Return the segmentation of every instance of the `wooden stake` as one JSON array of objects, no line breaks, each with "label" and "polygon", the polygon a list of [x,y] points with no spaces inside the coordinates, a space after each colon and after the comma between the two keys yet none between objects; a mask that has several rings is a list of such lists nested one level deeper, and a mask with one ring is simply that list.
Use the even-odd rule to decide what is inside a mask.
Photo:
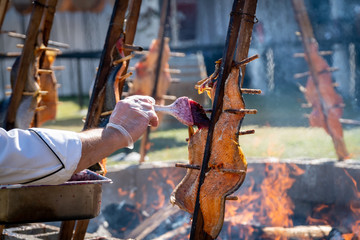
[{"label": "wooden stake", "polygon": [[239,131],[238,135],[243,135],[254,134],[255,132],[255,130],[251,129],[253,130],[245,130]]},{"label": "wooden stake", "polygon": [[[160,39],[159,50],[159,51],[155,68],[154,83],[154,84],[151,96],[156,99],[157,99],[157,88],[160,76],[161,70],[162,65],[161,67],[162,60],[165,41],[165,32],[169,14],[170,10],[170,5],[169,0],[163,0],[162,5],[161,14],[160,25],[158,35],[158,39]],[[147,151],[148,144],[150,131],[150,127],[148,127],[147,130],[143,136],[141,143],[140,150],[140,158],[139,163],[140,163],[144,162]]]},{"label": "wooden stake", "polygon": [[108,30],[104,46],[100,60],[99,68],[96,77],[95,82],[90,100],[89,107],[84,126],[83,130],[96,127],[100,119],[100,116],[102,109],[105,96],[105,87],[108,76],[111,66],[111,52],[116,43],[120,36],[123,32],[124,21],[125,15],[128,5],[128,0],[116,0],[114,6]]},{"label": "wooden stake", "polygon": [[[296,79],[309,76],[312,74],[308,71],[303,73],[298,73],[294,74],[294,78]],[[333,72],[339,70],[339,68],[335,67],[331,67],[329,68],[328,68],[326,72],[322,71],[324,72],[319,72],[318,74],[326,73],[329,72]]]},{"label": "wooden stake", "polygon": [[[226,40],[220,69],[221,69],[220,73],[218,77],[212,112],[210,122],[204,153],[197,192],[192,225],[190,235],[190,240],[201,240],[214,239],[204,231],[203,228],[204,223],[202,213],[200,207],[200,190],[205,178],[205,174],[207,170],[211,152],[213,134],[215,125],[219,118],[223,110],[222,108],[223,102],[225,82],[231,70],[236,46],[238,50],[236,54],[236,61],[239,62],[247,57],[250,44],[255,15],[257,0],[234,0],[228,28]],[[242,73],[242,77],[244,77],[245,69],[245,65],[241,67]],[[249,22],[249,17],[252,18]],[[242,80],[240,85],[242,87]]]},{"label": "wooden stake", "polygon": [[9,0],[1,0],[0,3],[0,30],[1,32],[3,22],[6,14],[6,12],[8,8]]},{"label": "wooden stake", "polygon": [[305,7],[304,0],[292,0],[292,4],[295,12],[295,17],[301,31],[301,39],[304,47],[305,53],[309,68],[312,79],[315,86],[315,90],[318,97],[320,101],[320,106],[323,114],[325,126],[325,130],[328,132],[331,137],[339,160],[343,160],[349,155],[345,145],[343,139],[339,139],[334,135],[333,130],[330,126],[328,120],[328,115],[326,103],[322,97],[319,85],[319,73],[315,69],[315,64],[310,56],[311,48],[311,44],[314,44],[316,42],[311,24]]},{"label": "wooden stake", "polygon": [[[48,40],[48,44],[54,46],[64,48],[68,48],[71,47],[67,44],[63,43],[50,40]],[[15,38],[26,39],[26,35],[14,32],[8,32],[8,36],[11,37]]]},{"label": "wooden stake", "polygon": [[40,25],[44,10],[44,6],[46,5],[46,0],[39,0],[35,1],[29,24],[27,31],[27,36],[22,53],[20,60],[19,66],[17,71],[17,75],[9,105],[8,110],[6,117],[6,122],[5,127],[7,131],[15,127],[16,113],[21,101],[22,93],[24,89],[27,79],[28,69],[34,58],[34,47],[36,44],[38,34],[38,30]]},{"label": "wooden stake", "polygon": [[[331,51],[319,51],[319,55],[321,56],[330,55],[334,53]],[[296,58],[302,57],[305,57],[305,53],[296,53],[292,56]]]},{"label": "wooden stake", "polygon": [[260,94],[263,92],[259,89],[253,89],[241,88],[242,95],[243,94]]},{"label": "wooden stake", "polygon": [[237,201],[238,199],[238,197],[236,196],[226,196],[225,200]]}]

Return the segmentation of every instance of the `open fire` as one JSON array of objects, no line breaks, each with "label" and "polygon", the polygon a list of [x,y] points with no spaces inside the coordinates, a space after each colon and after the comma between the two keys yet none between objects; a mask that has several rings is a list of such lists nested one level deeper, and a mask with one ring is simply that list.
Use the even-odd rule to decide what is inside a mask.
[{"label": "open fire", "polygon": [[[280,160],[273,158],[263,160],[250,159],[247,177],[243,185],[235,194],[239,199],[227,202],[224,225],[218,239],[336,239],[330,236],[340,235],[344,239],[358,239],[360,235],[360,192],[357,185],[360,180],[359,167],[354,163],[346,161],[340,165],[334,161],[328,160]],[[191,216],[168,203],[172,191],[183,175],[183,169],[163,166],[150,168],[144,166],[116,172],[109,173],[109,177],[118,180],[106,187],[112,187],[117,196],[111,199],[119,204],[125,202],[133,207],[132,211],[139,216],[137,224],[130,228],[112,229],[113,236],[128,237],[140,230],[149,233],[141,235],[143,239],[188,239],[191,225]],[[123,171],[131,171],[125,175],[126,181],[122,181]],[[151,222],[153,226],[145,225],[146,221]],[[130,174],[135,179],[129,179]],[[111,213],[116,216],[116,211]],[[106,221],[111,221],[105,216]],[[106,203],[102,207],[107,208]]]}]

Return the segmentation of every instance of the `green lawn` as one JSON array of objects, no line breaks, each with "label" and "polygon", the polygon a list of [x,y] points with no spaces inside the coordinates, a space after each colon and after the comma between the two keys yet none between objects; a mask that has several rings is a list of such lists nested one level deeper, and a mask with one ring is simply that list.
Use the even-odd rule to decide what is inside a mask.
[{"label": "green lawn", "polygon": [[[255,129],[255,134],[240,136],[240,144],[244,152],[246,157],[268,157],[291,158],[336,158],[336,156],[330,136],[326,134],[324,130],[319,128],[297,127],[285,126],[287,127],[277,127],[254,125],[246,125],[241,129]],[[156,130],[150,133],[151,147],[147,155],[150,161],[176,161],[187,160],[187,144],[185,139],[188,137],[187,127],[176,125],[176,127]],[[59,106],[57,120],[53,122],[46,123],[43,127],[68,130],[73,131],[81,131],[83,124],[82,120],[86,115],[86,109],[80,109],[73,99],[62,99]],[[360,127],[353,127],[344,129],[344,134],[346,145],[353,159],[360,159]],[[137,141],[133,151],[139,151],[140,141]],[[256,116],[246,119],[249,123]],[[117,153],[123,152],[128,150],[119,150]]]}]

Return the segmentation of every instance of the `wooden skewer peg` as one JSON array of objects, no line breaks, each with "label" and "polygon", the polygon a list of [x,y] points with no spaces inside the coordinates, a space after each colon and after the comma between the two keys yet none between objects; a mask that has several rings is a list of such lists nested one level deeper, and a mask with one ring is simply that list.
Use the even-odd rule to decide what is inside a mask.
[{"label": "wooden skewer peg", "polygon": [[167,100],[175,100],[178,98],[176,96],[170,95],[164,95],[163,94],[162,99]]},{"label": "wooden skewer peg", "polygon": [[131,54],[127,56],[117,60],[113,61],[113,65],[115,66],[118,65],[123,62],[131,59],[136,55]]},{"label": "wooden skewer peg", "polygon": [[241,88],[241,92],[244,94],[260,94],[263,92],[259,89],[253,89]]},{"label": "wooden skewer peg", "polygon": [[110,111],[103,112],[99,115],[101,116],[104,116],[111,115],[113,111],[112,110]]},{"label": "wooden skewer peg", "polygon": [[37,112],[45,110],[47,107],[45,106],[38,106],[40,107],[36,107],[35,110]]},{"label": "wooden skewer peg", "polygon": [[[235,114],[242,114],[240,113],[249,114],[256,114],[257,112],[257,110],[255,109],[227,109],[222,111]],[[211,113],[212,111],[212,109],[205,109],[203,110],[207,113]]]},{"label": "wooden skewer peg", "polygon": [[260,57],[259,56],[257,53],[256,55],[254,55],[239,62],[235,62],[234,60],[234,67],[238,67],[237,68],[247,64],[256,59]]},{"label": "wooden skewer peg", "polygon": [[176,162],[175,167],[186,168],[191,169],[200,170],[200,166],[198,165],[185,164],[181,163],[177,163]]},{"label": "wooden skewer peg", "polygon": [[8,36],[16,38],[25,39],[26,37],[26,35],[14,32],[8,32]]},{"label": "wooden skewer peg", "polygon": [[7,71],[11,72],[12,68],[13,67],[7,67]]},{"label": "wooden skewer peg", "polygon": [[[310,73],[308,70],[307,72],[294,74],[294,78],[296,79],[309,76],[310,74]],[[338,70],[338,68],[336,67],[331,67],[327,68],[327,69],[323,71],[318,73],[319,74],[330,72],[333,72]]]},{"label": "wooden skewer peg", "polygon": [[225,200],[230,200],[237,201],[238,199],[238,197],[236,196],[226,196]]},{"label": "wooden skewer peg", "polygon": [[51,69],[56,71],[59,70],[65,70],[65,66],[52,66]]},{"label": "wooden skewer peg", "polygon": [[312,106],[312,104],[310,103],[305,103],[301,104],[301,107],[304,108],[311,108]]},{"label": "wooden skewer peg", "polygon": [[59,54],[61,53],[60,49],[56,48],[48,47],[44,46],[40,46],[42,47],[39,47],[39,50],[47,51],[51,51],[55,52]]},{"label": "wooden skewer peg", "polygon": [[[330,55],[334,52],[330,51],[319,51],[318,54],[321,56]],[[296,53],[292,56],[296,58],[302,57],[305,57],[305,53]]]},{"label": "wooden skewer peg", "polygon": [[171,83],[180,83],[181,81],[181,79],[179,78],[171,78]]},{"label": "wooden skewer peg", "polygon": [[24,46],[24,44],[16,44],[16,47],[19,48],[23,48]]},{"label": "wooden skewer peg", "polygon": [[0,53],[1,56],[14,57],[20,56],[21,54],[21,52],[7,52],[5,53]]},{"label": "wooden skewer peg", "polygon": [[124,43],[123,48],[129,51],[143,51],[143,48],[141,46],[137,46],[126,44],[125,45]]},{"label": "wooden skewer peg", "polygon": [[43,91],[39,90],[41,91],[29,92],[24,91],[22,94],[25,96],[35,96],[39,94],[41,95],[45,95],[49,92],[47,91]]},{"label": "wooden skewer peg", "polygon": [[255,132],[255,130],[253,129],[251,130],[243,130],[238,132],[238,135],[245,135],[254,134]]},{"label": "wooden skewer peg", "polygon": [[305,89],[307,88],[302,85],[298,83],[299,90],[303,93],[304,93],[308,90]]},{"label": "wooden skewer peg", "polygon": [[221,172],[228,173],[232,173],[241,174],[246,173],[246,170],[234,169],[227,169],[222,168],[218,169],[215,169]]},{"label": "wooden skewer peg", "polygon": [[226,112],[236,114],[242,114],[240,113],[249,114],[256,114],[257,112],[257,110],[255,109],[239,109],[241,110],[233,109],[227,109],[223,111]]},{"label": "wooden skewer peg", "polygon": [[164,69],[164,72],[167,72],[171,74],[181,74],[181,70],[179,69],[170,69],[166,68],[168,69]]},{"label": "wooden skewer peg", "polygon": [[53,72],[53,70],[43,69],[39,69],[36,71],[40,74],[52,74]]},{"label": "wooden skewer peg", "polygon": [[[185,57],[186,55],[185,53],[179,52],[170,52],[170,56],[173,57]],[[136,52],[136,54],[140,54],[144,55],[149,53],[149,52],[148,50],[144,50],[140,52]]]},{"label": "wooden skewer peg", "polygon": [[132,72],[129,72],[119,78],[119,81],[121,81],[125,80],[131,76],[132,76]]}]

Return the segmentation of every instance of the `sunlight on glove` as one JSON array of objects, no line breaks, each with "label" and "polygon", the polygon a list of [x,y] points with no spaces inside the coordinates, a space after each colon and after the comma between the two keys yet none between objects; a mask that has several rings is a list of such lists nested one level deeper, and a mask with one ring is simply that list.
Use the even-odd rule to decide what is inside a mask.
[{"label": "sunlight on glove", "polygon": [[146,96],[135,95],[126,98],[122,100],[117,103],[113,112],[110,117],[109,123],[107,124],[107,128],[110,127],[116,129],[126,138],[127,142],[127,147],[132,149],[136,140],[145,132],[148,126],[158,126],[158,118],[153,108],[155,101],[152,97]]}]

